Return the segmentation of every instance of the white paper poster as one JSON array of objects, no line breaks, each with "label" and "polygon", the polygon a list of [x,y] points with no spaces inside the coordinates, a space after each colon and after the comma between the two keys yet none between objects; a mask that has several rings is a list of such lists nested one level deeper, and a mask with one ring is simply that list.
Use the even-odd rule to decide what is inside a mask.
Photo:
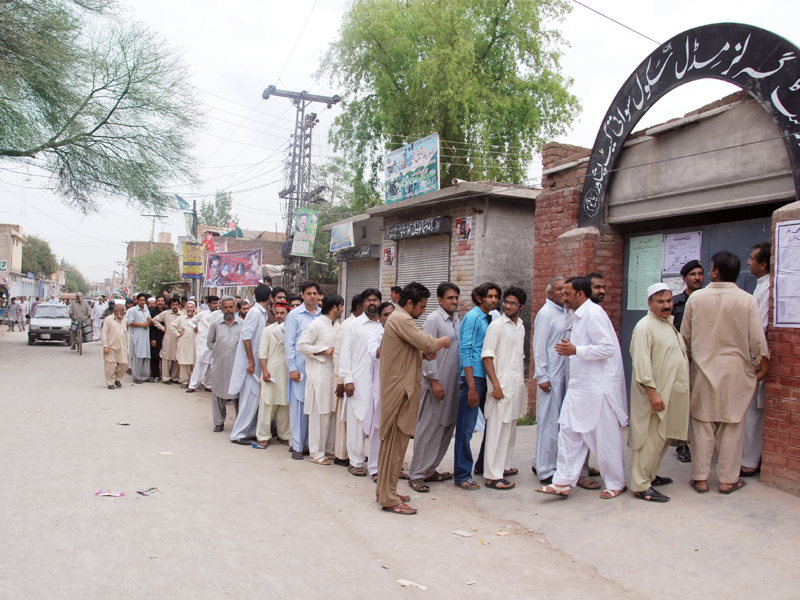
[{"label": "white paper poster", "polygon": [[774,252],[775,264],[774,309],[773,323],[777,327],[783,327],[800,328],[800,220],[780,222],[776,227],[776,247]]},{"label": "white paper poster", "polygon": [[702,240],[702,232],[688,232],[672,234],[665,234],[663,242],[663,256],[662,273],[680,273],[680,269],[687,263],[692,260],[700,260],[701,256]]}]

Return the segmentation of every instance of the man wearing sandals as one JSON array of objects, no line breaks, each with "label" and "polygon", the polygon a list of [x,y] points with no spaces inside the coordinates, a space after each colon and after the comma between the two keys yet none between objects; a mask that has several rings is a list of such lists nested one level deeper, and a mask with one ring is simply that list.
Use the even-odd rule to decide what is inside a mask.
[{"label": "man wearing sandals", "polygon": [[516,470],[511,468],[516,435],[516,421],[524,413],[527,397],[524,375],[524,352],[525,328],[519,317],[526,300],[526,293],[518,287],[508,287],[503,295],[503,315],[491,323],[487,329],[481,355],[488,381],[487,389],[484,475],[487,487],[499,490],[513,489],[515,485],[503,477],[507,474],[515,474]]},{"label": "man wearing sandals", "polygon": [[451,346],[451,339],[447,337],[437,339],[421,331],[415,322],[425,311],[430,293],[426,287],[416,282],[411,282],[403,289],[397,309],[387,319],[380,351],[383,358],[380,362],[380,444],[378,462],[378,500],[384,511],[405,515],[416,515],[416,510],[406,504],[408,497],[397,494],[397,486],[410,437],[414,433],[421,395],[421,365],[423,357],[429,360],[435,359],[435,352]]},{"label": "man wearing sandals", "polygon": [[452,341],[451,348],[438,352],[435,360],[422,362],[422,397],[416,425],[409,484],[417,492],[426,493],[431,489],[426,483],[447,481],[452,478],[452,473],[436,471],[448,449],[455,429],[459,402],[459,386],[460,366],[458,301],[460,293],[459,287],[453,283],[443,282],[437,288],[438,309],[428,316],[422,328],[423,332],[436,338],[449,337]]},{"label": "man wearing sandals", "polygon": [[647,289],[649,312],[637,324],[633,331],[630,349],[633,370],[631,386],[629,445],[633,452],[630,487],[636,498],[652,502],[668,502],[670,498],[653,488],[673,482],[670,478],[657,476],[657,472],[671,440],[686,440],[689,415],[689,369],[686,349],[681,336],[673,327],[672,294],[665,283],[655,283]]},{"label": "man wearing sandals", "polygon": [[588,451],[592,451],[597,457],[606,488],[600,497],[604,499],[616,498],[626,489],[622,439],[620,428],[628,423],[626,394],[621,353],[618,338],[609,317],[599,305],[590,301],[592,290],[590,282],[584,278],[567,279],[565,290],[565,304],[575,312],[571,340],[556,344],[556,352],[570,358],[570,378],[559,421],[561,428],[559,433],[557,468],[552,484],[539,488],[538,492],[566,497],[577,483]]},{"label": "man wearing sandals", "polygon": [[335,381],[333,363],[337,322],[343,311],[344,299],[336,294],[328,294],[323,299],[320,318],[314,320],[304,329],[298,340],[296,347],[298,353],[306,357],[306,371],[304,411],[308,419],[308,434],[310,458],[312,463],[330,466],[331,462],[327,455],[333,456],[335,443],[335,424],[336,412]]},{"label": "man wearing sandals", "polygon": [[716,447],[718,451],[717,473],[720,493],[730,494],[745,486],[745,482],[739,478],[745,430],[745,416],[758,382],[766,377],[769,367],[769,354],[758,304],[754,297],[737,287],[736,282],[740,272],[740,259],[724,249],[711,258],[710,285],[692,294],[686,304],[681,333],[693,364],[690,408],[693,446],[692,477],[690,484],[698,493],[707,493],[711,462]]}]

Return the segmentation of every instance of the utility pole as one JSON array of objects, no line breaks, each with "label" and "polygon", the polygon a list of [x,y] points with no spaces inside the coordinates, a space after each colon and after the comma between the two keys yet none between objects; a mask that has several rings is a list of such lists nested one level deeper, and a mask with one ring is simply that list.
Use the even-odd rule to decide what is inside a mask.
[{"label": "utility pole", "polygon": [[152,225],[151,235],[150,242],[150,250],[152,253],[154,243],[155,225],[156,219],[162,219],[164,215],[152,214],[145,214],[144,217],[153,218]]},{"label": "utility pole", "polygon": [[[306,91],[294,92],[276,89],[275,85],[271,85],[263,91],[262,98],[266,100],[273,96],[289,98],[296,107],[296,119],[292,142],[291,158],[288,167],[289,172],[288,187],[278,193],[279,198],[286,200],[286,239],[287,243],[293,236],[293,230],[296,212],[299,207],[306,207],[310,205],[313,196],[318,195],[321,190],[311,190],[311,143],[313,127],[317,124],[316,113],[306,111],[313,102],[326,104],[329,109],[342,100],[338,95],[326,96],[310,94]],[[309,276],[310,258],[286,256],[284,262],[283,285],[288,289],[296,290],[297,286],[289,274],[293,271],[299,272],[305,280]]]}]

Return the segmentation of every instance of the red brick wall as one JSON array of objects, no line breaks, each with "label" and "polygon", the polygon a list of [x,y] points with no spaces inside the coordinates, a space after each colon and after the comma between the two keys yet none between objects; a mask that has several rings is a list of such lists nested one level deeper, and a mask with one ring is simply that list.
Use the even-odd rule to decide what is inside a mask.
[{"label": "red brick wall", "polygon": [[[621,321],[623,248],[623,237],[607,224],[602,232],[594,228],[578,229],[578,217],[581,192],[586,171],[586,162],[543,177],[543,191],[536,200],[534,271],[531,305],[534,319],[546,299],[545,288],[552,277],[559,275],[567,278],[597,271],[604,274],[607,288],[606,298],[603,304],[618,331]],[[543,146],[543,166],[545,170],[577,161],[590,155],[590,149],[552,143]],[[529,379],[528,406],[534,412],[537,384],[533,378]],[[531,356],[531,373],[535,372]]]},{"label": "red brick wall", "polygon": [[[770,350],[770,370],[766,380],[766,392],[761,482],[800,496],[800,330],[770,327],[768,334],[768,342]],[[800,218],[800,203],[794,203],[777,210],[773,216],[773,249],[776,222]],[[770,321],[774,314],[770,309]]]}]

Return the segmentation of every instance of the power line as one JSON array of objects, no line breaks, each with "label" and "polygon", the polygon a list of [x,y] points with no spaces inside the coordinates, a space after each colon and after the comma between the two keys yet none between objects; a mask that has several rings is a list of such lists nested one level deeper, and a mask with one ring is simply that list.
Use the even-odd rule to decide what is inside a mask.
[{"label": "power line", "polygon": [[571,0],[575,3],[597,14],[602,17],[607,19],[624,28],[656,44],[657,45],[661,45],[661,43],[638,31],[608,16],[595,9],[588,6],[577,0]]},{"label": "power line", "polygon": [[277,79],[280,81],[287,68],[290,61],[297,46],[304,31],[317,4],[318,0],[315,0],[310,11],[293,47],[281,72]]}]

